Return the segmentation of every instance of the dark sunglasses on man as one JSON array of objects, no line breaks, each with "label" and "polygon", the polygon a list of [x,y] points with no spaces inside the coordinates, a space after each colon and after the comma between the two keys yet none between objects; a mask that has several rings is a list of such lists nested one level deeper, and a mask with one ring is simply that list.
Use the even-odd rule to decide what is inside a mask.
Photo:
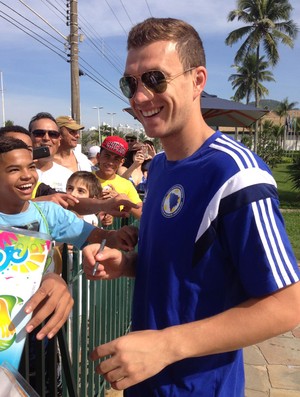
[{"label": "dark sunglasses on man", "polygon": [[69,133],[72,135],[75,135],[80,134],[80,130],[76,130],[66,127],[64,127],[68,132]]},{"label": "dark sunglasses on man", "polygon": [[61,135],[59,131],[53,130],[39,129],[35,129],[37,130],[32,131],[32,135],[36,138],[44,138],[45,135],[48,134],[49,138],[54,139],[58,139],[60,136]]},{"label": "dark sunglasses on man", "polygon": [[127,98],[131,99],[135,94],[137,90],[138,86],[138,80],[140,79],[142,83],[146,88],[155,93],[160,94],[166,91],[168,83],[180,76],[196,68],[197,67],[191,67],[186,70],[168,78],[165,75],[163,71],[157,70],[152,70],[145,72],[142,74],[137,76],[131,75],[126,75],[121,78],[119,82],[120,87],[122,92]]}]

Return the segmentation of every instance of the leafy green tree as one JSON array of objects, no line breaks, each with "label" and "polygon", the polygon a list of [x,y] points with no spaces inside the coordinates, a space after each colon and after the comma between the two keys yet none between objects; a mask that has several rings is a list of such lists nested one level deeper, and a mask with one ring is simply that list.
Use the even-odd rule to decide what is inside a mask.
[{"label": "leafy green tree", "polygon": [[6,120],[5,125],[6,126],[13,126],[14,124],[15,123],[11,120]]},{"label": "leafy green tree", "polygon": [[[237,0],[237,8],[228,14],[228,21],[233,21],[236,19],[244,23],[245,25],[231,32],[225,40],[226,44],[231,46],[245,37],[245,40],[237,52],[234,60],[237,65],[250,54],[256,52],[257,63],[255,81],[255,106],[259,107],[259,91],[258,87],[259,77],[259,70],[260,48],[262,47],[267,59],[273,67],[279,62],[279,56],[278,47],[279,43],[286,45],[292,48],[299,29],[297,25],[290,18],[293,8],[288,0]],[[257,150],[258,140],[258,123],[255,123],[255,131],[254,150]]]},{"label": "leafy green tree", "polygon": [[[282,131],[283,139],[282,146],[283,144],[283,149],[285,149],[286,143],[286,137],[288,130],[287,120],[289,113],[290,110],[294,109],[297,103],[298,102],[292,102],[290,103],[286,97],[284,100],[280,102],[278,106],[275,110],[275,112],[280,118],[280,123],[283,127],[283,133]],[[281,122],[282,118],[284,118],[284,123]]]},{"label": "leafy green tree", "polygon": [[257,148],[257,154],[272,168],[282,160],[283,151],[281,147],[278,143],[278,139],[276,133],[276,127],[274,130],[274,124],[271,120],[266,120],[262,125],[259,134],[259,138]]},{"label": "leafy green tree", "polygon": [[293,164],[290,165],[290,168],[291,174],[289,179],[292,181],[292,188],[296,190],[300,190],[300,155],[298,155],[294,160]]},{"label": "leafy green tree", "polygon": [[240,101],[246,98],[246,103],[248,104],[252,95],[255,94],[256,70],[258,66],[258,92],[259,98],[264,97],[269,94],[268,89],[260,83],[266,81],[276,81],[273,77],[273,73],[267,69],[269,65],[268,62],[264,61],[264,56],[260,57],[259,61],[257,66],[257,59],[255,54],[251,53],[246,56],[240,63],[241,64],[231,65],[236,69],[236,73],[232,74],[228,79],[228,81],[231,81],[232,87],[236,90],[232,100]]},{"label": "leafy green tree", "polygon": [[[244,60],[247,56],[255,51],[257,60],[260,60],[260,50],[261,44],[269,62],[274,66],[278,63],[279,59],[278,44],[281,43],[293,47],[294,41],[298,32],[298,27],[290,18],[293,8],[288,0],[237,0],[237,8],[228,14],[228,21],[233,21],[236,19],[244,23],[244,26],[233,31],[226,38],[225,43],[231,46],[245,37],[245,40],[237,52],[235,58],[235,63],[238,64]],[[258,84],[259,78],[259,63],[257,61],[255,91],[255,105],[259,106]]]},{"label": "leafy green tree", "polygon": [[276,109],[274,110],[276,114],[280,117],[280,123],[281,125],[281,120],[283,117],[287,117],[289,113],[289,111],[295,109],[295,108],[298,103],[299,102],[289,102],[287,97],[281,101],[278,105]]}]

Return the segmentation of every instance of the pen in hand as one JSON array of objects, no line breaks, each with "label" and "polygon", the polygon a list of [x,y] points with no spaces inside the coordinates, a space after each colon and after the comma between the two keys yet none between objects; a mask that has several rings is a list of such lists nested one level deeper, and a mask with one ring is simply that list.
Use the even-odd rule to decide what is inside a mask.
[{"label": "pen in hand", "polygon": [[[100,247],[97,253],[97,254],[101,253],[104,249],[106,243],[106,239],[103,239],[101,243]],[[94,276],[97,270],[99,263],[100,262],[96,261],[94,266],[92,275]]]}]

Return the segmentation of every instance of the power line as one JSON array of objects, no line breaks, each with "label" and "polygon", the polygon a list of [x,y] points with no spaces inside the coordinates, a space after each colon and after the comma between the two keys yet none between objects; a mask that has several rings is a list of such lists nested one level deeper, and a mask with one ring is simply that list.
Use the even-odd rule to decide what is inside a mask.
[{"label": "power line", "polygon": [[103,79],[113,88],[111,89],[115,89],[117,88],[113,86],[109,80],[108,80],[103,76],[91,65],[85,60],[81,57],[79,57],[80,59],[81,60],[86,64]]},{"label": "power line", "polygon": [[[20,27],[20,23],[16,24],[13,22],[12,22],[11,18],[9,19],[5,17],[2,15],[0,15],[1,18],[5,19],[5,20],[13,25],[34,39],[39,42],[46,47],[55,53],[59,56],[66,61],[68,61],[68,59],[64,57],[52,48],[46,44],[38,38],[33,35],[29,33],[25,30]],[[50,43],[45,39],[42,38],[42,40],[46,41],[48,43],[59,51],[61,51],[60,49],[56,47],[51,43]],[[34,32],[32,32],[32,30],[21,24],[24,28],[29,30],[30,31],[34,34],[37,34]],[[2,11],[1,10],[2,14],[8,15]]]},{"label": "power line", "polygon": [[85,72],[85,75],[98,84],[106,90],[124,102],[128,105],[128,103],[124,98],[124,97],[115,92],[98,80],[90,74],[88,73],[90,72]]},{"label": "power line", "polygon": [[[122,67],[119,68],[115,63],[113,63],[110,57],[106,55],[104,50],[99,48],[95,43],[95,42],[88,37],[87,36],[87,40],[86,44],[90,46],[93,50],[94,49],[98,50],[103,57],[116,69],[118,73],[122,74]],[[91,41],[91,45],[89,42],[87,41]]]},{"label": "power line", "polygon": [[[49,9],[50,10],[63,22],[67,21],[66,20],[65,15],[65,10],[64,8],[60,8],[63,10],[61,12],[50,0],[44,1],[46,0],[41,0]],[[51,7],[55,9],[53,10],[51,10],[50,6],[53,6]]]},{"label": "power line", "polygon": [[[79,16],[79,21],[82,25],[86,26],[86,30],[85,30],[80,27],[80,30],[87,36],[85,37],[89,37],[90,41],[95,41],[91,39],[87,33],[87,31],[90,31],[92,37],[93,36],[99,36],[100,40],[101,40],[100,44],[100,48],[105,46],[105,48],[110,55],[117,61],[122,68],[123,66],[121,60],[118,56],[116,52],[110,47],[98,33],[83,16]],[[100,49],[101,54],[104,56],[105,54],[102,49],[101,51]],[[82,20],[87,22],[86,23],[82,22]],[[96,44],[95,47],[97,47]]]},{"label": "power line", "polygon": [[151,17],[153,17],[153,15],[152,14],[147,0],[145,0],[145,2],[146,4]]},{"label": "power line", "polygon": [[[84,17],[80,15],[79,20],[80,24],[79,28],[81,32],[85,35],[87,41],[83,41],[98,53],[109,63],[118,71],[118,73],[122,74],[123,67],[123,63],[115,52],[104,40],[96,31]],[[99,36],[98,38],[94,36]],[[85,28],[81,27],[84,26]]]},{"label": "power line", "polygon": [[66,40],[67,40],[67,37],[65,36],[60,32],[53,26],[44,18],[35,11],[22,0],[19,0],[19,2],[20,2],[26,7],[33,13],[46,23],[46,24],[62,37]]},{"label": "power line", "polygon": [[127,11],[126,7],[124,5],[122,0],[120,0],[120,2],[127,16],[131,23],[132,26],[134,24],[132,20],[131,19],[131,18],[128,12]]},{"label": "power line", "polygon": [[[105,59],[110,65],[116,69],[118,73],[122,74],[123,67],[123,63],[120,59],[115,51],[107,45],[101,37],[101,41],[96,37],[98,34],[91,24],[88,21],[86,25],[88,31],[93,33],[90,35],[80,28],[87,38],[87,44]],[[66,57],[65,51],[63,51],[52,43],[44,38],[39,34],[15,19],[12,15],[9,15],[0,10],[0,16],[5,20],[26,34],[31,37],[63,59],[63,60],[70,63],[70,59]],[[114,86],[102,75],[87,61],[81,55],[80,60],[80,66],[86,76],[120,100],[128,105],[128,101],[120,94],[118,88]],[[56,0],[47,1],[41,0],[42,3],[61,20],[66,21],[60,17],[64,15],[62,5]],[[68,38],[52,25],[41,15],[26,4],[23,0],[19,0],[20,3],[27,8],[30,12],[34,14],[45,24],[61,36],[69,43]],[[39,29],[61,44],[65,44],[56,37],[21,14],[5,4],[2,0],[0,3],[7,7],[21,18],[30,23],[37,29]],[[106,1],[111,11],[125,33],[127,35],[125,30],[111,7]],[[131,23],[133,23],[122,0],[120,0],[124,10]],[[81,15],[78,20],[84,19]]]},{"label": "power line", "polygon": [[127,32],[121,23],[114,11],[110,5],[107,1],[108,0],[105,0],[106,3],[110,9],[117,21],[124,32],[125,34],[125,36],[127,36]]},{"label": "power line", "polygon": [[[39,26],[21,14],[17,12],[17,11],[5,4],[1,1],[0,2],[2,4],[18,15],[22,18],[44,32],[45,33],[51,37],[55,40],[62,44],[64,44],[57,38],[48,32],[44,29]],[[10,17],[10,16],[2,11],[6,16]],[[13,20],[17,21],[14,19],[13,19]]]}]

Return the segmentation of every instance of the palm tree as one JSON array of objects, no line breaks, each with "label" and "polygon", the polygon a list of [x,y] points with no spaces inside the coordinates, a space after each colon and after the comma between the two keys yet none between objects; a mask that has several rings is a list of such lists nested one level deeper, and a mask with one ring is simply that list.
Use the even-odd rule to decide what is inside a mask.
[{"label": "palm tree", "polygon": [[289,103],[288,98],[286,98],[282,101],[281,101],[275,110],[275,112],[280,118],[280,123],[281,125],[281,120],[283,116],[285,119],[284,127],[283,140],[283,148],[285,151],[287,133],[290,129],[290,125],[289,120],[290,119],[289,115],[289,111],[294,109],[298,102],[293,102]]},{"label": "palm tree", "polygon": [[289,179],[292,183],[292,188],[296,190],[300,190],[300,155],[298,155],[294,160],[293,164],[290,165],[290,175]]},{"label": "palm tree", "polygon": [[287,97],[281,101],[278,105],[276,109],[274,110],[276,114],[280,117],[280,125],[281,123],[281,118],[283,117],[287,117],[289,113],[289,111],[295,109],[295,108],[298,103],[299,102],[291,102],[290,104]]},{"label": "palm tree", "polygon": [[267,69],[268,65],[268,62],[264,61],[264,56],[260,57],[259,61],[257,66],[256,55],[252,53],[246,56],[242,62],[238,65],[231,65],[236,69],[236,73],[232,74],[228,79],[228,81],[231,81],[232,86],[236,91],[233,97],[233,100],[240,101],[246,98],[247,105],[250,101],[251,95],[255,93],[256,69],[258,66],[258,92],[259,98],[265,97],[269,93],[267,88],[260,83],[266,81],[276,81],[273,77],[273,73]]},{"label": "palm tree", "polygon": [[[293,9],[288,0],[237,0],[237,9],[230,12],[228,16],[228,21],[232,21],[236,18],[240,21],[245,22],[246,25],[231,32],[226,38],[225,43],[231,46],[241,39],[246,36],[246,39],[237,52],[235,60],[236,65],[240,62],[248,55],[256,50],[256,59],[260,59],[260,45],[262,44],[268,60],[274,67],[279,62],[278,44],[281,43],[292,47],[298,32],[298,27],[290,18],[291,11]],[[255,97],[256,106],[258,106],[258,93],[256,86]],[[256,80],[258,83],[258,68],[257,70]]]},{"label": "palm tree", "polygon": [[[244,37],[247,37],[237,52],[235,58],[235,63],[237,64],[242,61],[245,57],[254,51],[256,52],[256,59],[260,60],[260,45],[262,44],[265,53],[269,62],[274,66],[278,63],[279,59],[278,46],[279,43],[293,47],[293,42],[297,35],[298,31],[298,27],[290,18],[291,13],[293,8],[288,0],[237,0],[237,8],[228,14],[228,21],[233,21],[237,18],[240,21],[244,22],[246,25],[231,32],[226,38],[225,43],[231,46],[236,43]],[[255,85],[255,106],[259,107],[259,96],[258,89],[259,73],[258,66],[259,62],[257,62]],[[258,131],[256,122],[255,129],[255,134],[254,151],[257,147]]]}]

